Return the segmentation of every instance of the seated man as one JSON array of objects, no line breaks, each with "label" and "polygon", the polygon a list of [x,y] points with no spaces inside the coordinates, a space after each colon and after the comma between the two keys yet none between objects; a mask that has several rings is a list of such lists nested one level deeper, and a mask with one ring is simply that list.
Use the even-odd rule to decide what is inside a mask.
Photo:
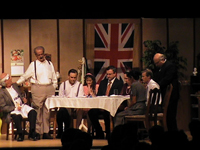
[{"label": "seated man", "polygon": [[[113,94],[114,94],[114,90],[118,90],[118,92],[122,92],[121,91],[123,84],[124,83],[120,80],[118,80],[116,76],[117,72],[117,68],[113,66],[110,66],[106,68],[106,70],[107,78],[101,81],[99,87],[98,91],[97,96],[102,96],[104,95],[109,96]],[[92,124],[96,131],[96,136],[95,138],[99,139],[103,139],[104,138],[104,134],[101,126],[98,120],[98,116],[101,115],[103,115],[105,124],[106,135],[106,139],[108,139],[110,136],[110,114],[108,111],[100,109],[95,109],[95,108],[89,110],[88,115],[90,119]]]},{"label": "seated man", "polygon": [[[59,96],[63,97],[64,96],[70,98],[77,97],[81,97],[84,95],[83,86],[77,79],[78,74],[77,70],[73,69],[70,69],[68,73],[68,80],[62,82],[59,88]],[[71,109],[64,108],[60,108],[58,112],[57,113],[57,118],[58,130],[58,134],[56,138],[61,138],[63,131],[63,122],[64,124],[64,130],[66,130],[69,128],[70,124],[70,116],[68,110],[70,110]],[[83,111],[83,109],[76,109],[77,120],[76,123],[76,128],[78,128],[81,123]]]},{"label": "seated man", "polygon": [[[160,88],[159,84],[155,82],[152,78],[153,78],[153,72],[149,69],[145,69],[142,73],[142,80],[144,84],[146,84],[147,95],[147,99],[146,104],[148,103],[149,97],[149,93],[151,89],[153,90],[155,88],[160,89]],[[161,105],[162,100],[162,96],[160,94],[160,99],[159,104]],[[161,108],[159,108],[159,113],[161,110]],[[161,107],[160,105],[159,107]]]},{"label": "seated man", "polygon": [[27,100],[27,99],[23,97],[22,96],[21,92],[17,84],[16,83],[12,83],[12,79],[10,75],[6,73],[2,73],[0,76],[0,84],[2,87],[0,90],[0,108],[3,112],[5,119],[6,117],[6,122],[9,123],[11,118],[11,116],[13,120],[17,129],[17,134],[19,135],[17,139],[17,141],[22,141],[24,140],[24,136],[22,130],[21,124],[22,118],[28,118],[30,125],[29,139],[35,140],[39,139],[39,133],[38,135],[35,131],[36,125],[36,118],[37,114],[35,110],[31,107],[27,105],[26,106]]}]

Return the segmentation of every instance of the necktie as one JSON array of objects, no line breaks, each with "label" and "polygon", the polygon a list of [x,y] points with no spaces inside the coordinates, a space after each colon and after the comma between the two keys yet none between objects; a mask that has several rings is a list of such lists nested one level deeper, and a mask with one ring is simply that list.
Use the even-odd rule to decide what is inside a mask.
[{"label": "necktie", "polygon": [[107,97],[109,94],[110,89],[111,87],[111,83],[113,82],[109,81],[109,83],[107,87],[106,94]]}]

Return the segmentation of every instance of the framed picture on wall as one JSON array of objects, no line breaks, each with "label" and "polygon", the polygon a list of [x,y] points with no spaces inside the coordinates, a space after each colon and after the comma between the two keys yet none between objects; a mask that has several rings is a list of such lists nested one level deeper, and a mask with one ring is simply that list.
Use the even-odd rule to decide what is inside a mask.
[{"label": "framed picture on wall", "polygon": [[16,49],[15,50],[11,50],[11,76],[22,76],[20,75],[24,74],[24,50]]}]

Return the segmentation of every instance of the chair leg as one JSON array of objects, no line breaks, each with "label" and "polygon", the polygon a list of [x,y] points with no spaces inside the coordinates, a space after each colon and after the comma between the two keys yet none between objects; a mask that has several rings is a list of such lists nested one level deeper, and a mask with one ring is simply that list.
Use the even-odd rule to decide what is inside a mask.
[{"label": "chair leg", "polygon": [[8,140],[9,132],[9,123],[7,123],[7,129],[6,140]]},{"label": "chair leg", "polygon": [[164,132],[165,131],[169,130],[167,128],[167,124],[166,120],[163,119],[162,123],[163,123]]},{"label": "chair leg", "polygon": [[11,124],[12,132],[12,138],[13,142],[15,138],[14,135],[15,135],[14,132],[14,122],[12,120]]},{"label": "chair leg", "polygon": [[56,137],[56,133],[57,121],[56,123],[57,118],[56,120],[57,108],[54,113],[54,117],[53,126],[53,136],[54,140]]}]

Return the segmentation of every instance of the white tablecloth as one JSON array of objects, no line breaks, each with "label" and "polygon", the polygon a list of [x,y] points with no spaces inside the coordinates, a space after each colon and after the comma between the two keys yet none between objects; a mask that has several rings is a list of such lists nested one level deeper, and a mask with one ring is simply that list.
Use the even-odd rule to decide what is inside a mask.
[{"label": "white tablecloth", "polygon": [[114,116],[117,110],[120,105],[124,100],[128,99],[130,98],[126,96],[122,96],[118,95],[120,96],[111,96],[109,97],[105,96],[89,98],[70,98],[55,96],[48,98],[47,99],[45,103],[45,104],[48,109],[57,108],[55,107],[76,108],[98,108],[106,110],[110,112],[111,116]]}]

